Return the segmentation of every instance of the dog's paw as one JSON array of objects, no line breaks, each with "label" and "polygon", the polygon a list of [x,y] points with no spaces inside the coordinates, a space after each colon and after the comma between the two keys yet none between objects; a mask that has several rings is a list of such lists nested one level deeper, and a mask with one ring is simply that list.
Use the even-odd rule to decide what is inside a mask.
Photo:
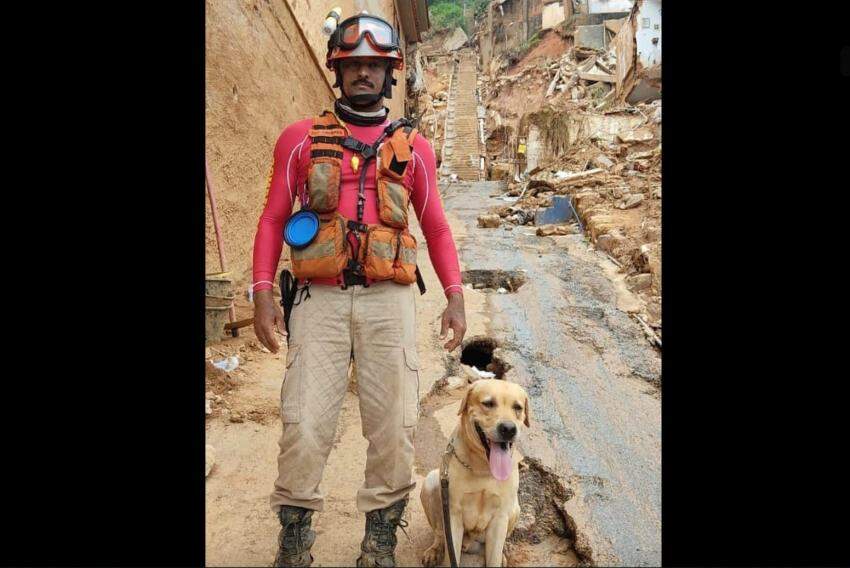
[{"label": "dog's paw", "polygon": [[442,562],[444,554],[444,547],[442,543],[438,544],[434,543],[424,552],[421,559],[422,566],[428,568],[437,566]]}]

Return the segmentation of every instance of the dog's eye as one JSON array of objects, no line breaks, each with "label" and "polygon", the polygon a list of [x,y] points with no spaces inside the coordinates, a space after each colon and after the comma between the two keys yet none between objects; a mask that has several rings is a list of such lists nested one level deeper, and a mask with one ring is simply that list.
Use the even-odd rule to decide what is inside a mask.
[{"label": "dog's eye", "polygon": [[488,408],[492,408],[495,407],[495,402],[492,400],[486,400],[481,402],[482,405]]},{"label": "dog's eye", "polygon": [[517,411],[522,411],[522,406],[518,404],[514,404],[513,407],[514,410]]}]

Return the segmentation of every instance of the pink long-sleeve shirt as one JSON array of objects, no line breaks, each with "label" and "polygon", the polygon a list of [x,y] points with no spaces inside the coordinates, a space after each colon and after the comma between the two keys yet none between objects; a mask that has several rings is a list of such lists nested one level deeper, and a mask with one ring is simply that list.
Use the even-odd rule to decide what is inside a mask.
[{"label": "pink long-sleeve shirt", "polygon": [[[260,218],[254,244],[253,259],[254,291],[270,289],[275,278],[283,244],[283,229],[292,212],[296,196],[303,193],[310,161],[311,142],[308,134],[313,119],[306,119],[289,125],[280,136],[275,147],[273,166],[264,209]],[[435,155],[425,136],[417,135],[413,145],[413,162],[407,167],[406,176],[412,179],[411,201],[424,235],[429,255],[446,296],[452,293],[462,293],[461,277],[456,249],[437,188]],[[351,166],[352,151],[344,148],[342,162],[339,213],[349,219],[356,219],[359,172],[355,173]],[[380,223],[378,211],[375,175],[376,162],[373,158],[368,164],[365,186],[366,199],[363,222],[369,224]],[[353,137],[367,144],[374,144],[389,121],[381,125],[371,126],[347,125]],[[312,284],[341,285],[341,276],[334,279],[312,279]],[[363,167],[362,155],[359,167]]]}]

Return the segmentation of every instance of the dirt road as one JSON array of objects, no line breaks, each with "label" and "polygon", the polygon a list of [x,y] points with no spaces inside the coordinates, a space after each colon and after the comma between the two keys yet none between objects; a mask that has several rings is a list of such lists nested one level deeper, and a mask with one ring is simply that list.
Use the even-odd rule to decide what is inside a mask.
[{"label": "dirt road", "polygon": [[[642,564],[655,557],[655,528],[660,518],[652,505],[661,498],[651,480],[660,468],[656,424],[635,422],[627,416],[605,423],[620,412],[628,415],[633,411],[626,399],[640,397],[641,411],[657,418],[659,405],[652,385],[624,377],[622,351],[636,336],[613,344],[597,333],[595,348],[572,349],[572,341],[564,342],[571,360],[565,364],[567,385],[544,401],[556,378],[549,376],[561,359],[546,361],[545,349],[528,352],[520,334],[532,339],[546,321],[546,333],[584,337],[595,332],[575,328],[576,319],[542,317],[534,312],[542,306],[526,305],[531,323],[505,300],[540,289],[536,283],[528,283],[516,294],[499,294],[491,290],[466,290],[468,337],[493,337],[503,345],[494,353],[512,366],[505,377],[525,385],[535,398],[531,408],[537,413],[536,432],[518,450],[529,456],[521,470],[521,503],[524,508],[511,551],[514,566],[567,566],[618,557],[605,542],[613,538],[633,544],[632,531],[621,523],[611,530],[610,516],[626,511],[649,526],[649,535],[638,534],[639,545],[652,551],[636,559]],[[213,347],[213,360],[234,354],[240,357],[240,368],[230,373],[232,387],[216,387],[223,399],[212,404],[213,413],[207,420],[207,443],[215,447],[216,463],[206,482],[206,560],[208,566],[269,566],[274,556],[279,525],[267,502],[276,473],[279,392],[284,370],[285,350],[275,355],[262,351],[251,330]],[[421,267],[429,292],[417,298],[421,414],[416,441],[416,475],[419,482],[437,463],[455,423],[464,381],[446,380],[451,376],[464,377],[470,368],[460,364],[460,351],[448,356],[438,341],[440,315],[445,303],[419,233]],[[338,424],[336,442],[324,473],[325,511],[313,517],[317,539],[312,551],[316,566],[354,565],[365,522],[355,505],[355,492],[362,482],[367,443],[361,434],[358,404],[353,388],[346,396]],[[448,216],[462,254],[462,264],[494,263],[493,254],[470,244],[484,242],[469,217],[474,211],[459,185],[445,193]],[[397,557],[400,566],[419,566],[420,554],[431,544],[431,533],[419,502],[419,483],[407,511],[409,540],[400,530]],[[623,478],[607,469],[633,454],[627,446],[639,438],[642,459],[637,491],[632,485],[619,492]],[[596,278],[605,280],[604,270],[593,259],[568,256]],[[593,406],[612,403],[610,398],[588,394],[601,387],[625,398],[618,408]],[[616,319],[617,295],[598,299],[605,314]],[[598,372],[614,357],[620,373],[612,377]],[[482,558],[463,554],[462,566],[482,566]],[[617,433],[606,442],[600,434],[606,427]],[[581,368],[594,368],[591,379],[583,379]],[[641,371],[650,376],[658,370],[650,364]],[[617,505],[605,511],[593,502]],[[615,325],[629,327],[626,314]],[[523,262],[535,262],[534,255],[525,255]],[[472,345],[468,356],[481,356]],[[616,508],[623,503],[636,503],[635,507]],[[550,439],[565,435],[564,444]],[[246,304],[239,315],[250,315]],[[588,493],[588,482],[598,490]],[[639,365],[646,353],[637,353]],[[479,184],[479,193],[490,191]],[[535,270],[547,270],[543,262]]]}]

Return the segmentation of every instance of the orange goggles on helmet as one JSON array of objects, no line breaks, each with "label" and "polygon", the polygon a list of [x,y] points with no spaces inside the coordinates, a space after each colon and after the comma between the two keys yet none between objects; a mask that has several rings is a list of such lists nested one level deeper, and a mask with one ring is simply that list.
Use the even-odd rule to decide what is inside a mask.
[{"label": "orange goggles on helmet", "polygon": [[400,49],[400,43],[399,36],[389,23],[377,17],[369,15],[359,15],[348,19],[341,23],[334,32],[330,39],[331,44],[344,50],[355,50],[368,34],[372,48],[387,52]]},{"label": "orange goggles on helmet", "polygon": [[403,69],[403,56],[400,46],[400,38],[398,34],[390,24],[381,18],[365,14],[361,14],[349,18],[340,23],[329,39],[326,65],[327,69],[333,69],[335,61],[348,58],[359,57],[378,57],[392,60],[393,68],[399,70]]}]

